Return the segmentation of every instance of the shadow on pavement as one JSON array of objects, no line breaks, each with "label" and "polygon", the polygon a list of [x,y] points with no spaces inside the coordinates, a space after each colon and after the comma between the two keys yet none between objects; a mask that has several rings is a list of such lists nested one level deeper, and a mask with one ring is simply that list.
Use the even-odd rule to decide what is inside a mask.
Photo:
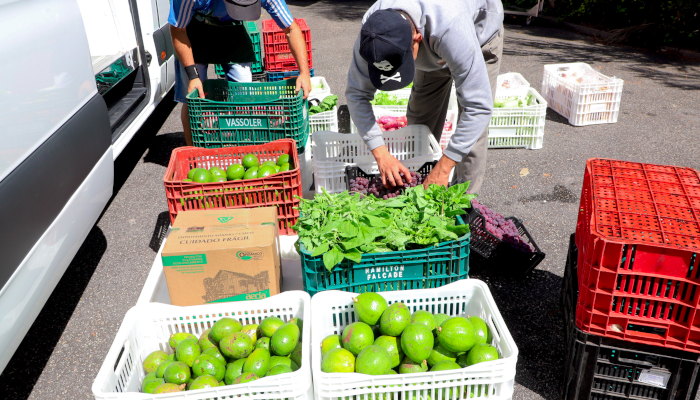
[{"label": "shadow on pavement", "polygon": [[148,147],[148,153],[143,157],[144,162],[157,164],[167,168],[169,163],[172,151],[175,149],[186,145],[183,132],[176,132],[172,133],[158,135],[152,138]]},{"label": "shadow on pavement", "polygon": [[562,282],[562,278],[550,272],[535,269],[523,280],[514,280],[492,277],[483,271],[475,270],[469,273],[470,278],[480,279],[487,283],[500,311],[519,350],[515,381],[546,399],[560,399],[559,390],[562,378],[561,374],[565,356],[564,335],[562,324],[562,313],[559,299]]},{"label": "shadow on pavement", "polygon": [[305,7],[314,6],[314,11],[323,15],[330,20],[360,20],[375,1],[359,0],[333,0],[329,1],[309,0],[288,0],[287,4],[299,7]]},{"label": "shadow on pavement", "polygon": [[28,398],[57,345],[95,270],[107,248],[107,241],[100,227],[94,226],[90,232],[28,332],[0,377],[0,386],[3,399],[24,399]]},{"label": "shadow on pavement", "polygon": [[170,224],[170,216],[168,211],[164,211],[159,214],[156,221],[156,225],[151,239],[149,243],[149,248],[151,248],[154,252],[158,252],[165,238],[168,228]]}]

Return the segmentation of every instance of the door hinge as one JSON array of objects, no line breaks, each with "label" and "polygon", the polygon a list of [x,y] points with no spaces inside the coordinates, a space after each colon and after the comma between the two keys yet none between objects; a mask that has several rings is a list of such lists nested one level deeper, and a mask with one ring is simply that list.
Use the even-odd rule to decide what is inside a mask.
[{"label": "door hinge", "polygon": [[145,51],[146,57],[147,66],[150,67],[150,64],[152,59],[152,55],[147,51]]}]

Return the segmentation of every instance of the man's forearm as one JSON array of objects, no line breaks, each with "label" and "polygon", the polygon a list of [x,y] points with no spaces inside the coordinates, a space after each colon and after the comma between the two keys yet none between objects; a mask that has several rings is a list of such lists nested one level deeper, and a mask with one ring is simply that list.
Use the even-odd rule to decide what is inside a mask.
[{"label": "man's forearm", "polygon": [[190,42],[185,28],[176,28],[170,25],[170,31],[174,50],[178,59],[183,66],[187,67],[195,64]]},{"label": "man's forearm", "polygon": [[299,68],[300,74],[310,73],[309,72],[306,43],[301,30],[295,22],[290,27],[285,30],[290,50]]}]

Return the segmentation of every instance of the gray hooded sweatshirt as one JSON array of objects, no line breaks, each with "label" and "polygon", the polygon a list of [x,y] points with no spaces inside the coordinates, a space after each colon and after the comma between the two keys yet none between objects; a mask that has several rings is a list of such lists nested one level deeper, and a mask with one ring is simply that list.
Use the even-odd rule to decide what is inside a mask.
[{"label": "gray hooded sweatshirt", "polygon": [[[493,100],[489,79],[481,49],[501,28],[503,21],[503,7],[500,0],[379,0],[364,14],[363,23],[375,10],[392,9],[403,11],[409,15],[423,37],[415,64],[417,70],[428,72],[448,67],[455,83],[457,98],[462,114],[444,154],[451,159],[458,162],[469,152],[489,123],[493,106]],[[359,54],[360,40],[359,34],[354,47],[353,60],[349,69],[346,96],[351,117],[367,145],[372,150],[385,144],[369,101],[373,100],[376,90],[369,80],[367,63]]]}]

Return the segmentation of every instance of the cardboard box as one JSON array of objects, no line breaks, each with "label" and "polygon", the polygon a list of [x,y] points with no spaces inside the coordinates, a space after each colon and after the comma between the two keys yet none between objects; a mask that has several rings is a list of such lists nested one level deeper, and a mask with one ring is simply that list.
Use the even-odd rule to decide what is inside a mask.
[{"label": "cardboard box", "polygon": [[180,306],[200,305],[205,303],[259,299],[280,293],[281,287],[281,276],[277,224],[277,212],[275,206],[253,209],[187,211],[179,213],[168,237],[162,253],[163,266],[172,304]]}]

